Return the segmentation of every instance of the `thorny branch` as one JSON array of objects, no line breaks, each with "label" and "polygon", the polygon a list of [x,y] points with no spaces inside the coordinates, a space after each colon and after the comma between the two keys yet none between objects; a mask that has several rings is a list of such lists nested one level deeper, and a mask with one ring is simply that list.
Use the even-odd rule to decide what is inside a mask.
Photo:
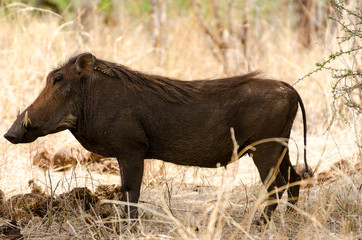
[{"label": "thorny branch", "polygon": [[[329,17],[329,19],[335,22],[340,26],[344,33],[344,35],[336,38],[342,40],[338,43],[340,50],[334,53],[330,54],[328,58],[324,61],[316,64],[316,69],[310,72],[296,81],[293,85],[314,74],[319,71],[326,70],[330,71],[334,82],[330,89],[332,89],[333,105],[335,111],[345,123],[350,124],[352,121],[356,126],[356,117],[362,113],[362,109],[361,105],[362,101],[362,83],[361,78],[362,74],[361,70],[360,61],[357,57],[360,53],[362,46],[359,41],[362,37],[362,32],[361,28],[362,24],[362,16],[360,7],[358,5],[353,9],[349,9],[347,8],[344,0],[330,0],[330,3],[336,14],[336,17]],[[331,64],[337,60],[342,61],[345,67],[336,67]],[[362,149],[362,144],[359,139],[361,137],[356,130],[356,144]],[[334,116],[332,120],[334,122]]]}]

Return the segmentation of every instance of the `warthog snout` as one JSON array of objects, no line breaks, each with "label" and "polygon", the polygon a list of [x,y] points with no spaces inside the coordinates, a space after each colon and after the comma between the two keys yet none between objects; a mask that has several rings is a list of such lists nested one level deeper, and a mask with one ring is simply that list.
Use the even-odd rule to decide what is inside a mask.
[{"label": "warthog snout", "polygon": [[12,126],[7,132],[4,136],[7,140],[14,144],[20,143],[23,142],[23,138],[25,133],[27,132],[31,125],[31,121],[28,114],[28,111],[25,111],[24,116],[22,119],[20,114],[19,116],[18,114],[18,118]]},{"label": "warthog snout", "polygon": [[7,133],[4,136],[7,140],[14,144],[16,144],[20,142],[22,138],[23,134],[22,129],[20,128],[13,128],[9,129]]}]

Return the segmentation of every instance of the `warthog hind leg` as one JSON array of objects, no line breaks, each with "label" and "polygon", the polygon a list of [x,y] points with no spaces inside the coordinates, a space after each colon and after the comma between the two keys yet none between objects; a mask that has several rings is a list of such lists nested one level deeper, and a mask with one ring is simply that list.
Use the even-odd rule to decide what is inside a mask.
[{"label": "warthog hind leg", "polygon": [[[264,209],[264,213],[259,222],[266,222],[270,220],[272,214],[278,205],[278,201],[282,196],[286,188],[288,193],[289,202],[293,204],[297,202],[299,194],[299,184],[288,188],[288,183],[291,184],[295,182],[301,180],[299,176],[291,165],[289,158],[289,151],[287,150],[283,153],[285,147],[278,143],[265,143],[257,147],[253,155],[253,160],[257,167],[262,181],[267,188],[268,186],[268,191],[269,195],[266,208]],[[283,157],[278,168],[279,169],[275,169],[276,166],[281,157]],[[276,172],[271,172],[278,170]],[[281,155],[284,154],[284,157]]]}]

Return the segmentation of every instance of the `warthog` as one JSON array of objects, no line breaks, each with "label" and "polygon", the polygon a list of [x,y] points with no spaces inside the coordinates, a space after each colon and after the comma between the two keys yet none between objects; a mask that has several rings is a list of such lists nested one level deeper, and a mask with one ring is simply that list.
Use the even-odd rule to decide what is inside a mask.
[{"label": "warthog", "polygon": [[[302,100],[296,90],[289,84],[279,81],[260,78],[256,72],[234,77],[212,80],[182,81],[160,76],[151,75],[132,70],[122,65],[98,59],[90,53],[84,53],[72,58],[62,66],[50,72],[47,78],[45,88],[34,102],[19,115],[4,137],[12,143],[29,143],[42,136],[68,129],[86,149],[97,154],[117,158],[120,168],[124,200],[133,203],[138,203],[144,167],[144,159],[159,159],[181,165],[215,168],[219,166],[225,166],[231,161],[234,147],[230,131],[232,127],[240,150],[260,140],[271,138],[289,139],[293,122],[300,104],[302,112],[304,127],[304,142],[306,146],[306,115]],[[279,170],[268,191],[290,184],[288,190],[289,202],[296,203],[299,193],[299,184],[293,184],[301,179],[292,166],[287,152],[281,157],[282,152],[287,149],[279,141],[262,143],[244,152],[251,154],[263,182],[268,178],[269,172],[279,164]],[[271,214],[277,206],[276,200],[265,208],[266,219],[270,219]],[[131,206],[127,212],[132,219],[138,216],[137,207]],[[285,188],[279,188],[278,197],[283,194]],[[276,194],[271,194],[269,201],[276,198]],[[305,166],[306,156],[304,151]]]}]

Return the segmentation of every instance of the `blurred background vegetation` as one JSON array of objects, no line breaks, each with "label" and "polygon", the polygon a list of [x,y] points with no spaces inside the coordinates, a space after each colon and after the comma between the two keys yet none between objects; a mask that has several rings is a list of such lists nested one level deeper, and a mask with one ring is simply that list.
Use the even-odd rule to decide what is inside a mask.
[{"label": "blurred background vegetation", "polygon": [[[255,25],[260,21],[268,21],[272,26],[274,21],[279,21],[283,15],[283,24],[289,24],[302,31],[304,36],[301,40],[307,47],[311,42],[311,38],[324,30],[327,23],[327,17],[333,14],[333,7],[329,4],[329,0],[322,0],[318,1],[310,0],[297,0],[293,1],[283,0],[267,1],[269,0],[246,0],[242,1],[230,0],[171,0],[101,0],[91,1],[81,0],[77,1],[71,0],[38,0],[20,1],[4,0],[1,2],[3,14],[10,10],[4,6],[22,3],[33,7],[50,10],[62,16],[64,22],[77,17],[82,17],[82,22],[86,27],[92,21],[86,17],[95,12],[104,17],[104,23],[109,25],[119,23],[120,15],[125,14],[133,16],[137,19],[153,24],[167,25],[166,20],[180,16],[187,15],[191,12],[197,14],[201,23],[208,27],[213,35],[226,34],[222,32],[227,30],[229,35],[236,34],[229,37],[247,38],[247,30],[251,25]],[[217,36],[219,37],[226,38],[225,36]]]}]

